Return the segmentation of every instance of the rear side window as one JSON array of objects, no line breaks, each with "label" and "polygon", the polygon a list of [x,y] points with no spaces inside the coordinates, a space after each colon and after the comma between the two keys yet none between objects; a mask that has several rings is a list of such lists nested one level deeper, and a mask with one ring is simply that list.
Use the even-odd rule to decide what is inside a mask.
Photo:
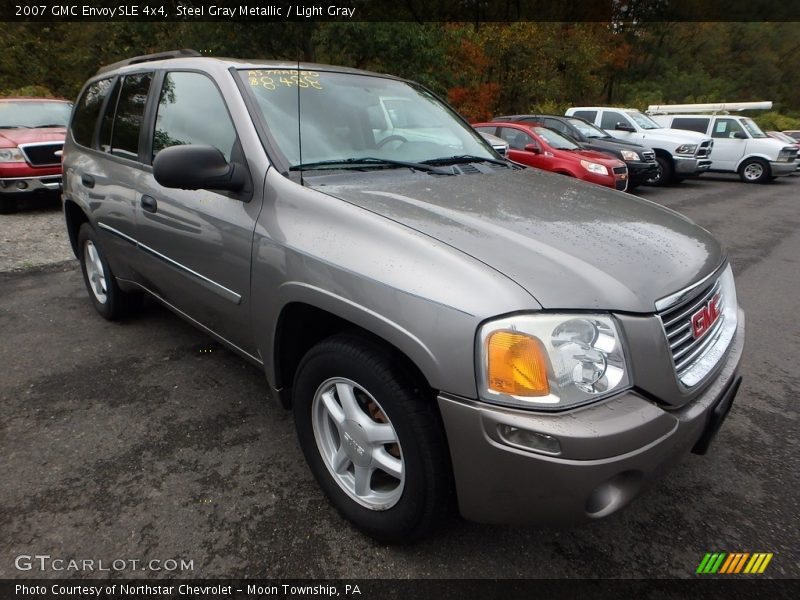
[{"label": "rear side window", "polygon": [[615,130],[617,124],[619,123],[630,126],[630,122],[624,115],[619,112],[613,111],[604,111],[602,117],[600,127],[606,130]]},{"label": "rear side window", "polygon": [[152,79],[152,73],[140,73],[126,76],[122,84],[113,125],[111,151],[113,155],[134,160],[138,159],[139,138],[147,97]]},{"label": "rear side window", "polygon": [[220,93],[212,81],[206,76],[198,73],[184,72],[173,72],[166,75],[160,95],[153,138],[153,157],[161,150],[170,146],[192,144],[210,145],[220,150],[229,162],[237,138],[235,129]]},{"label": "rear side window", "polygon": [[680,129],[692,131],[705,134],[707,130],[709,122],[709,118],[685,117],[677,117],[673,119],[672,126],[673,129]]},{"label": "rear side window", "polygon": [[105,98],[111,85],[111,79],[105,79],[93,83],[87,87],[76,106],[71,125],[72,136],[79,145],[90,147],[92,144],[92,140],[96,124]]},{"label": "rear side window", "polygon": [[122,79],[120,77],[116,82],[110,94],[106,109],[102,117],[100,125],[100,131],[98,137],[99,148],[105,152],[110,152],[111,148],[111,139],[113,122],[120,91]]},{"label": "rear side window", "polygon": [[597,111],[585,110],[578,110],[573,113],[573,116],[579,117],[591,122],[594,123],[597,115]]}]

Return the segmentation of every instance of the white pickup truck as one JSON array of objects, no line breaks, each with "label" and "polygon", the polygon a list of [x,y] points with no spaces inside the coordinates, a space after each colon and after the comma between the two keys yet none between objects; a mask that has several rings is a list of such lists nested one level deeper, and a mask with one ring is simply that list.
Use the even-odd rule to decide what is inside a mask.
[{"label": "white pickup truck", "polygon": [[654,150],[660,173],[647,183],[654,185],[662,185],[680,181],[685,178],[698,175],[710,169],[712,163],[709,157],[714,143],[712,139],[696,132],[670,129],[664,127],[636,109],[608,107],[571,107],[566,111],[565,115],[579,117],[591,122],[603,129],[613,136],[647,146]]}]

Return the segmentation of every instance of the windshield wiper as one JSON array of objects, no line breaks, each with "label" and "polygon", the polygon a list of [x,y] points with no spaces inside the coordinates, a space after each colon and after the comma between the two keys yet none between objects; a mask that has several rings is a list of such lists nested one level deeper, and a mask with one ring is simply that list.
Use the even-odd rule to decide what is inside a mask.
[{"label": "windshield wiper", "polygon": [[443,157],[421,161],[424,165],[443,165],[462,164],[474,162],[487,162],[504,166],[510,166],[507,161],[471,155],[456,155],[448,157]]},{"label": "windshield wiper", "polygon": [[23,125],[0,125],[0,129],[11,129],[22,128],[27,129],[31,128],[31,127]]},{"label": "windshield wiper", "polygon": [[290,167],[290,170],[295,171],[324,167],[355,168],[363,168],[364,166],[387,167],[404,167],[420,171],[429,172],[442,175],[454,175],[453,172],[445,170],[423,163],[411,162],[372,157],[353,157],[355,158],[336,159],[304,163]]},{"label": "windshield wiper", "polygon": [[33,127],[35,128],[42,128],[63,127],[67,127],[63,124],[56,123],[50,123],[52,124],[47,124],[37,125]]}]

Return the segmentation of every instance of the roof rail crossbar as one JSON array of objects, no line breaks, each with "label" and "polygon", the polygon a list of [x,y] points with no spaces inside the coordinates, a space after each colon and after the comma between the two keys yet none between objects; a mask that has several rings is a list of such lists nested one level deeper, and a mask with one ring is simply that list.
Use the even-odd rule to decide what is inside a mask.
[{"label": "roof rail crossbar", "polygon": [[192,57],[200,57],[202,54],[192,49],[181,49],[138,56],[120,61],[101,67],[97,70],[96,74],[100,74],[106,72],[125,66],[147,62],[173,58]]}]

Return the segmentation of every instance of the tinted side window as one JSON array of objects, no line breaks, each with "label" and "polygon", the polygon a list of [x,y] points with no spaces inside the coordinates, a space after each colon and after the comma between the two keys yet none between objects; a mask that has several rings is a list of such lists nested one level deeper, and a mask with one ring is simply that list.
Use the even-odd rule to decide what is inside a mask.
[{"label": "tinted side window", "polygon": [[81,145],[89,147],[92,143],[92,139],[95,128],[103,102],[111,84],[111,79],[105,79],[96,82],[87,87],[76,106],[71,125],[71,129],[74,140]]},{"label": "tinted side window", "polygon": [[591,122],[591,123],[595,123],[596,116],[598,111],[579,110],[574,112],[573,116],[579,117]]},{"label": "tinted side window", "polygon": [[743,129],[736,119],[728,118],[718,118],[715,123],[712,133],[712,138],[734,138],[736,133],[742,133]]},{"label": "tinted side window", "polygon": [[153,156],[165,148],[176,145],[195,144],[210,145],[220,150],[229,162],[236,139],[236,132],[219,91],[208,77],[198,73],[174,72],[166,75],[160,96],[153,138]]},{"label": "tinted side window", "polygon": [[496,127],[492,127],[483,126],[479,127],[475,127],[476,131],[483,133],[494,135],[496,135]]},{"label": "tinted side window", "polygon": [[519,130],[507,127],[501,127],[499,130],[499,136],[508,143],[511,149],[520,150],[524,149],[525,145],[534,143],[533,138],[527,134]]},{"label": "tinted side window", "polygon": [[558,120],[547,118],[544,122],[544,126],[550,129],[554,130],[567,136],[571,138],[575,136],[571,129],[562,122]]},{"label": "tinted side window", "polygon": [[705,134],[707,130],[709,121],[709,118],[685,117],[677,117],[673,119],[671,128],[680,129],[693,131]]},{"label": "tinted side window", "polygon": [[113,124],[111,151],[114,155],[135,160],[138,160],[139,135],[143,118],[146,101],[152,78],[152,73],[142,73],[125,76],[117,105],[116,113]]},{"label": "tinted side window", "polygon": [[622,113],[614,111],[604,111],[602,115],[600,127],[606,130],[612,131],[615,130],[617,123],[621,123],[625,125],[630,125],[629,121]]},{"label": "tinted side window", "polygon": [[120,91],[122,79],[120,77],[116,82],[110,94],[106,109],[100,123],[100,131],[98,137],[98,144],[100,149],[105,152],[110,152],[111,148],[111,139],[113,122]]}]

